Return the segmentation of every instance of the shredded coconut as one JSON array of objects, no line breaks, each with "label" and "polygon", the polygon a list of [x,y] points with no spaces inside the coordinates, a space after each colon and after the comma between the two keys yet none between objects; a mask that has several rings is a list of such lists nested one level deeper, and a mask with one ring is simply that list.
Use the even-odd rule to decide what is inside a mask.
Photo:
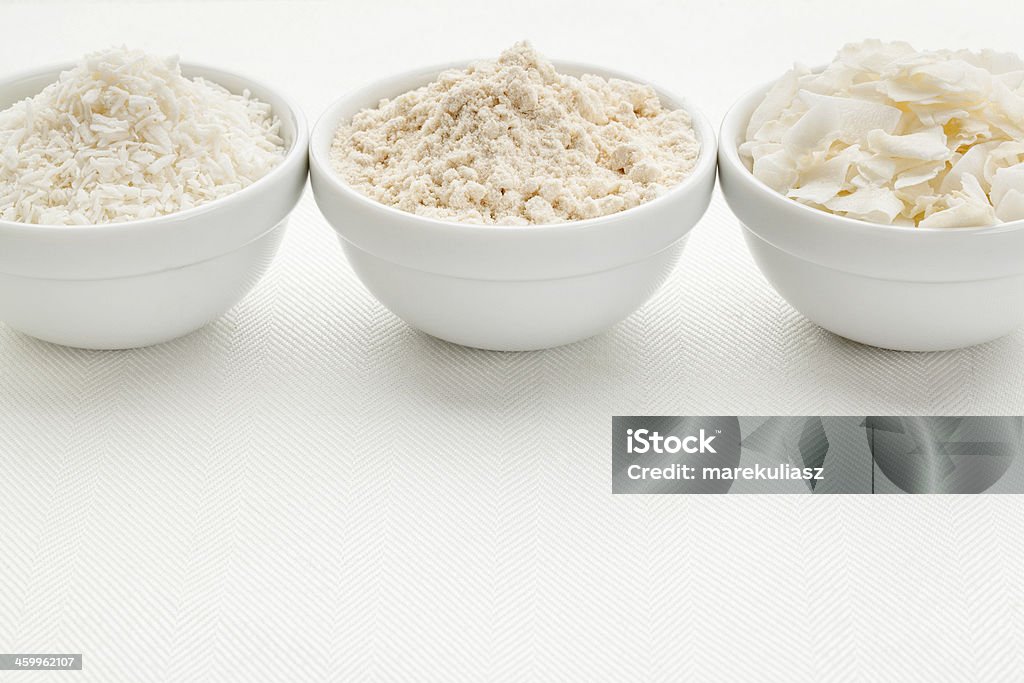
[{"label": "shredded coconut", "polygon": [[799,202],[834,213],[883,224],[942,228],[987,226],[1024,218],[1024,63],[1015,55],[994,52],[946,51],[919,52],[906,43],[871,40],[845,46],[823,72],[813,73],[799,64],[778,81],[752,115],[740,153],[751,166],[754,175],[779,192]]},{"label": "shredded coconut", "polygon": [[587,219],[619,212],[651,200],[689,175],[700,151],[687,111],[666,109],[651,86],[590,75],[577,78],[561,74],[527,43],[518,43],[494,61],[480,61],[463,70],[446,70],[434,82],[363,111],[339,127],[332,145],[332,165],[353,187],[376,201],[424,216],[480,224],[544,224]]},{"label": "shredded coconut", "polygon": [[253,183],[277,164],[285,153],[279,123],[268,104],[257,101],[246,91],[238,95],[204,79],[183,77],[177,58],[158,58],[139,51],[113,49],[90,54],[35,96],[19,102],[0,113],[0,219],[29,223],[68,225],[98,224],[147,218],[184,210],[232,193]]}]

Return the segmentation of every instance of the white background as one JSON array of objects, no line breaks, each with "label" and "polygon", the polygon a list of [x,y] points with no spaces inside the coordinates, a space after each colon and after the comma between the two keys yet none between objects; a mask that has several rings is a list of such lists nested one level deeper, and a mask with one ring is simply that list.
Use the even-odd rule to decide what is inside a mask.
[{"label": "white background", "polygon": [[[119,353],[82,352],[38,343],[0,326],[0,652],[84,652],[83,673],[0,674],[0,680],[712,680],[1020,680],[1024,673],[1024,520],[1019,497],[613,497],[610,492],[611,414],[1024,414],[1024,333],[962,352],[912,355],[872,350],[822,332],[790,310],[759,276],[719,195],[700,223],[673,278],[647,307],[606,335],[574,346],[528,355],[464,350],[413,332],[375,303],[353,277],[328,227],[306,195],[271,273],[234,312],[202,332],[159,348]],[[120,42],[249,73],[294,95],[312,122],[335,97],[373,78],[435,62],[490,56],[523,37],[552,57],[594,62],[638,74],[692,99],[716,123],[742,91],[781,74],[792,62],[823,63],[847,40],[903,37],[922,47],[1022,48],[1020,2],[564,2],[520,0],[510,2],[76,3],[5,4],[0,9],[0,72],[14,72]]]}]

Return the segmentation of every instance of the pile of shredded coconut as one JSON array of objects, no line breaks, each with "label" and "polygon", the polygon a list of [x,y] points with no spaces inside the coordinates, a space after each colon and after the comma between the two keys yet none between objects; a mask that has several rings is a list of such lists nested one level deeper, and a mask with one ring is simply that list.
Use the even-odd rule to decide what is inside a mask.
[{"label": "pile of shredded coconut", "polygon": [[799,65],[778,81],[752,115],[740,153],[751,164],[754,175],[779,192],[799,202],[834,213],[883,224],[942,228],[988,226],[1024,218],[1024,63],[1015,55],[992,52],[946,51],[919,52],[906,43],[871,41],[845,46],[823,72],[816,74]]},{"label": "pile of shredded coconut", "polygon": [[238,96],[207,80],[183,77],[176,58],[158,58],[139,51],[113,49],[88,55],[41,92],[0,112],[0,219],[39,224],[80,225],[127,221],[178,212],[230,194],[261,178],[282,159],[284,152],[279,123],[268,104],[253,99],[247,91]]},{"label": "pile of shredded coconut", "polygon": [[590,75],[577,78],[560,74],[527,43],[518,43],[494,61],[481,61],[464,70],[446,70],[434,82],[363,111],[339,127],[332,145],[332,165],[354,188],[377,201],[422,216],[480,224],[544,224],[587,219],[619,212],[651,200],[690,174],[700,150],[687,112],[666,109],[651,86]]}]

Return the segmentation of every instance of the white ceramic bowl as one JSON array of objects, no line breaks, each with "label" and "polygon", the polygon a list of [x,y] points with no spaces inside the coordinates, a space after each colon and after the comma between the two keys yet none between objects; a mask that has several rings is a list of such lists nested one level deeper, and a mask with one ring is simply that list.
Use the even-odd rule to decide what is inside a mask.
[{"label": "white ceramic bowl", "polygon": [[[269,265],[279,245],[288,216],[301,195],[307,173],[307,125],[299,109],[280,94],[252,80],[211,67],[182,64],[186,76],[202,76],[236,93],[248,88],[257,99],[270,103],[280,120],[288,150],[285,158],[267,175],[241,191],[189,210],[145,220],[90,226],[49,226],[0,221],[0,320],[23,333],[58,344],[95,349],[117,349],[144,346],[167,341],[194,331],[223,314],[249,291]],[[27,72],[0,81],[0,109],[40,91],[72,65],[67,64]]]},{"label": "white ceramic bowl", "polygon": [[[368,289],[389,309],[411,325],[434,336],[463,345],[496,350],[528,350],[557,346],[595,335],[631,314],[662,284],[677,261],[689,232],[706,210],[713,189],[716,151],[714,132],[704,115],[683,100],[658,90],[664,104],[688,109],[703,149],[692,175],[662,196],[643,205],[611,216],[563,224],[525,227],[472,225],[424,218],[373,201],[347,185],[330,167],[330,146],[338,124],[360,110],[434,80],[441,70],[465,65],[451,64],[402,74],[352,92],[332,105],[313,128],[310,145],[310,180],[319,207],[338,234],[349,262]],[[560,72],[576,75],[586,73],[637,80],[630,76],[588,65],[556,62]]]},{"label": "white ceramic bowl", "polygon": [[725,116],[720,135],[719,171],[721,186],[729,206],[741,222],[745,239],[759,268],[781,296],[806,317],[834,333],[865,344],[896,350],[928,351],[960,348],[1000,338],[1024,323],[1024,220],[989,228],[932,229],[885,226],[834,215],[788,199],[755,178],[738,153],[750,117],[770,86],[761,87],[743,96]]}]

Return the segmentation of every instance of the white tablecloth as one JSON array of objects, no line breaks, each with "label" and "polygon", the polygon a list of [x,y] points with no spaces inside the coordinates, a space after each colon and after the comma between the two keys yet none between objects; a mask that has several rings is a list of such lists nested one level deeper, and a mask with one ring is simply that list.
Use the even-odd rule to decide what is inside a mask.
[{"label": "white tablecloth", "polygon": [[[201,332],[163,346],[127,352],[89,352],[49,346],[0,327],[0,652],[84,652],[84,672],[43,674],[30,680],[617,680],[1020,680],[1024,647],[1024,518],[1018,497],[612,497],[609,430],[615,414],[1021,414],[1024,410],[1024,333],[957,353],[903,354],[862,347],[823,332],[789,309],[761,278],[720,195],[696,229],[675,275],[643,310],[599,338],[542,353],[502,354],[457,348],[411,330],[376,303],[356,279],[308,193],[294,214],[280,256],[258,288],[228,316]],[[251,73],[296,95],[312,121],[336,95],[369,79],[424,64],[492,54],[524,36],[552,56],[606,64],[642,75],[693,98],[716,122],[742,90],[781,73],[793,59],[822,63],[845,41],[870,36],[909,38],[922,46],[1020,47],[1017,3],[866,2],[834,9],[822,3],[559,3],[525,0],[515,3],[43,3],[2,5],[1,70],[20,70],[119,42]]]}]

